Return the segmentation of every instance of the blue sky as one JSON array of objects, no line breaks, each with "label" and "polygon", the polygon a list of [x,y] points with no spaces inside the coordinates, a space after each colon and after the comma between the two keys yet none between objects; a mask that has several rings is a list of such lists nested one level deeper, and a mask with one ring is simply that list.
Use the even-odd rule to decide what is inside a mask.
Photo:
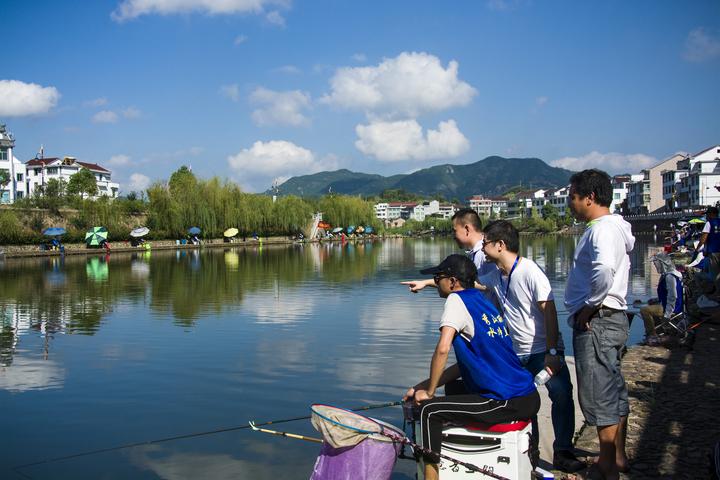
[{"label": "blue sky", "polygon": [[124,192],[141,189],[187,163],[201,177],[217,176],[235,181],[247,191],[265,191],[275,180],[337,168],[388,175],[446,163],[471,163],[491,155],[540,158],[549,163],[573,169],[596,167],[615,173],[637,171],[678,151],[695,152],[720,142],[720,29],[720,1],[685,2],[656,0],[586,2],[525,0],[450,1],[168,0],[25,1],[5,0],[0,7],[3,24],[3,66],[0,70],[0,119],[16,137],[15,155],[24,161],[34,157],[42,144],[46,156],[71,156],[108,167]]}]

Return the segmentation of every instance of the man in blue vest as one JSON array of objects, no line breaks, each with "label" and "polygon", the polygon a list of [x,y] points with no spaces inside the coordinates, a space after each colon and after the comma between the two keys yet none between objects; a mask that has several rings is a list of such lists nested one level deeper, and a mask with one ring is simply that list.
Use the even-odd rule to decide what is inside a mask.
[{"label": "man in blue vest", "polygon": [[706,220],[697,249],[700,249],[704,244],[704,253],[705,257],[710,257],[710,254],[716,253],[720,253],[720,220],[718,217],[718,207],[708,207],[706,214]]},{"label": "man in blue vest", "polygon": [[[471,260],[463,255],[454,254],[448,257],[438,266],[422,270],[421,274],[432,274],[440,296],[446,300],[443,314],[440,321],[440,337],[431,360],[430,377],[410,388],[404,396],[404,400],[413,399],[420,407],[423,446],[440,454],[443,426],[449,423],[481,422],[491,424],[530,419],[537,414],[541,402],[530,373],[524,369],[514,351],[507,326],[498,311],[474,285],[478,270]],[[437,456],[425,456],[425,480],[435,480],[439,476]],[[457,363],[445,369],[451,346],[454,350]],[[436,397],[436,390],[443,385],[447,396]]]}]

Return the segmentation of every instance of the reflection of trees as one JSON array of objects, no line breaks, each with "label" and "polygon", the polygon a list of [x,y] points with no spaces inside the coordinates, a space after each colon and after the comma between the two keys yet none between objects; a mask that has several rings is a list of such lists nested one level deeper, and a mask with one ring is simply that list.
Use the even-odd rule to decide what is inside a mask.
[{"label": "reflection of trees", "polygon": [[[143,289],[131,288],[134,281],[130,274],[130,263],[126,261],[110,266],[105,258],[68,257],[64,259],[56,257],[39,260],[31,259],[6,262],[0,280],[0,310],[5,311],[0,352],[4,363],[11,361],[16,335],[25,330],[34,330],[50,337],[57,333],[92,335],[98,330],[102,317],[109,312],[119,298],[139,297]],[[90,274],[99,268],[112,270],[112,275],[102,276],[101,280]]]},{"label": "reflection of trees", "polygon": [[377,251],[370,245],[350,243],[346,245],[304,245],[227,249],[223,250],[211,249],[203,251],[178,251],[160,261],[153,261],[150,277],[152,295],[151,306],[155,311],[172,313],[180,325],[191,326],[198,317],[220,313],[227,305],[239,305],[246,293],[264,290],[270,292],[275,288],[283,289],[296,286],[317,274],[315,269],[320,269],[324,280],[330,282],[346,282],[360,280],[375,272]]},{"label": "reflection of trees", "polygon": [[93,335],[100,327],[103,317],[112,311],[114,305],[121,299],[140,301],[149,293],[151,297],[149,304],[155,312],[170,312],[181,326],[191,326],[198,317],[220,313],[225,307],[240,305],[246,292],[267,291],[270,296],[278,289],[292,288],[319,276],[328,283],[356,282],[373,275],[377,268],[377,258],[381,245],[362,242],[342,244],[338,243],[229,249],[183,250],[168,252],[155,252],[152,256],[115,254],[110,257],[76,257],[15,260],[5,263],[0,280],[0,310],[6,312],[0,331],[0,356],[4,365],[11,362],[17,335],[23,331],[37,331],[51,338],[56,333]]}]

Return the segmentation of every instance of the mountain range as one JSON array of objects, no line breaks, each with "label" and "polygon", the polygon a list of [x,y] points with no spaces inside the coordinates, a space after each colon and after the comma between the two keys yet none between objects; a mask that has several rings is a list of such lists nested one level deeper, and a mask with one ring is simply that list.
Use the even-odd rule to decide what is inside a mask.
[{"label": "mountain range", "polygon": [[551,166],[537,158],[508,158],[492,156],[474,163],[457,165],[449,164],[435,166],[419,170],[409,174],[400,174],[386,177],[381,175],[355,172],[345,169],[321,172],[310,175],[292,177],[278,187],[278,193],[306,196],[321,196],[330,192],[340,194],[369,196],[376,195],[387,189],[401,189],[425,197],[433,197],[440,195],[447,199],[458,198],[461,202],[473,195],[496,196],[504,193],[513,188],[520,187],[524,190],[565,186],[574,172],[561,168]]}]

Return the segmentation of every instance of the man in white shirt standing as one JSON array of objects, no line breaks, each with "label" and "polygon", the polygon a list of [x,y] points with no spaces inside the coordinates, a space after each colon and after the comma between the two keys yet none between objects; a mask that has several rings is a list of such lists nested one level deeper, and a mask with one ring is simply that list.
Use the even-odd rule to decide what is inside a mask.
[{"label": "man in white shirt standing", "polygon": [[[534,376],[544,369],[549,369],[553,376],[546,384],[552,404],[551,415],[555,439],[553,443],[553,464],[556,469],[570,473],[585,469],[585,463],[579,461],[574,455],[572,442],[575,430],[575,409],[569,372],[564,360],[564,346],[562,337],[559,331],[553,293],[547,276],[532,260],[519,256],[519,232],[509,221],[499,220],[487,225],[484,230],[483,250],[487,261],[495,264],[498,268],[494,271],[480,277],[477,282],[487,288],[489,296],[496,304],[509,328],[514,350],[524,368]],[[537,447],[538,433],[537,420],[533,419],[534,446]]]},{"label": "man in white shirt standing", "polygon": [[576,219],[587,223],[587,227],[575,250],[572,269],[569,274],[565,294],[565,305],[569,313],[568,322],[573,329],[573,341],[578,382],[578,393],[581,409],[588,424],[596,427],[600,444],[600,455],[596,467],[604,479],[614,480],[619,478],[619,472],[628,470],[628,462],[625,451],[625,437],[629,408],[627,387],[621,372],[621,353],[628,336],[629,325],[625,314],[630,265],[629,254],[635,245],[630,226],[621,216],[610,214],[609,209],[612,199],[611,178],[603,171],[591,169],[574,174],[571,178],[569,205]]}]

